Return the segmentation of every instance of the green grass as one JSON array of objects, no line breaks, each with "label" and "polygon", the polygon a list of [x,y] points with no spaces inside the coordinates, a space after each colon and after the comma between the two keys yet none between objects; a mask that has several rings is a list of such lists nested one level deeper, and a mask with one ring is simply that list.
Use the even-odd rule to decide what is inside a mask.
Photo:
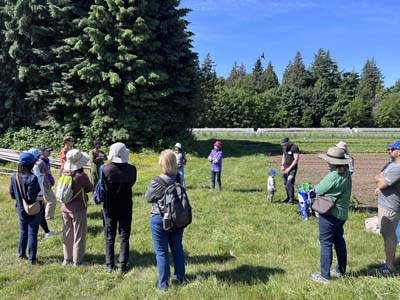
[{"label": "green grass", "polygon": [[[382,237],[364,231],[364,220],[369,215],[352,213],[345,227],[345,237],[348,249],[348,276],[343,279],[334,280],[327,286],[315,283],[308,279],[311,272],[319,271],[319,249],[317,220],[304,221],[297,214],[296,207],[266,202],[266,170],[272,167],[268,149],[280,149],[275,139],[223,140],[226,157],[223,162],[224,168],[222,175],[223,193],[209,190],[209,164],[206,158],[212,144],[213,138],[195,141],[189,146],[188,163],[185,171],[188,190],[194,213],[193,223],[185,230],[184,243],[187,263],[186,268],[190,283],[183,287],[173,287],[166,293],[155,290],[157,271],[149,227],[150,205],[144,202],[144,193],[151,178],[159,173],[157,153],[147,152],[130,156],[138,169],[138,181],[134,188],[134,206],[130,253],[131,272],[123,276],[116,273],[106,274],[104,262],[104,245],[99,206],[91,204],[88,209],[89,227],[86,256],[89,266],[75,268],[62,266],[62,234],[45,240],[41,228],[38,249],[39,266],[31,266],[17,259],[19,228],[14,206],[7,193],[9,178],[0,176],[0,299],[114,299],[345,299],[399,299],[400,289],[398,278],[383,278],[374,276],[372,270],[384,256]],[[337,140],[326,139],[310,147],[305,141],[302,147],[308,150],[322,151]],[[51,229],[61,233],[62,221],[58,205],[56,220],[49,222]],[[368,139],[369,146],[377,151],[390,140],[380,139],[375,142]],[[276,201],[284,199],[282,183],[278,177]],[[361,145],[365,142],[354,139],[354,145]]]}]

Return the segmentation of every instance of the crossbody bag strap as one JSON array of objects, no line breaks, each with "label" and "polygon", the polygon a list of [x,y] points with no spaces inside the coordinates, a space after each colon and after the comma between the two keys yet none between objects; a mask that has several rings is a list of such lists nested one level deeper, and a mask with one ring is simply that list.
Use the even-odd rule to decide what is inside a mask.
[{"label": "crossbody bag strap", "polygon": [[16,175],[16,179],[18,191],[21,197],[21,201],[25,201],[27,204],[27,202],[24,196],[23,191],[21,187],[21,185],[19,177],[19,173],[17,171]]}]

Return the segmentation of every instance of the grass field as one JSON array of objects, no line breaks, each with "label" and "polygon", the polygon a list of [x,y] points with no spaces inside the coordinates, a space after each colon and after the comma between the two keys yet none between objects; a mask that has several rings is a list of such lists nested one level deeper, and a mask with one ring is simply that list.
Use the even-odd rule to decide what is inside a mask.
[{"label": "grass field", "polygon": [[[189,284],[183,287],[173,286],[167,293],[156,291],[157,271],[149,227],[150,205],[144,202],[144,193],[151,178],[159,173],[157,152],[145,151],[130,156],[138,170],[138,180],[134,188],[134,206],[130,253],[130,271],[124,276],[117,273],[106,274],[104,262],[104,245],[100,215],[100,207],[91,204],[88,209],[89,226],[87,242],[86,260],[90,265],[76,268],[62,266],[62,234],[45,240],[40,229],[38,252],[39,265],[31,266],[17,259],[19,228],[13,202],[7,194],[9,178],[0,176],[0,299],[164,299],[400,299],[399,277],[384,278],[375,276],[373,270],[384,256],[382,237],[364,231],[365,213],[351,213],[345,228],[345,237],[348,249],[348,277],[331,281],[329,285],[320,285],[308,279],[311,272],[319,271],[319,249],[317,220],[304,221],[298,216],[296,207],[266,202],[266,170],[272,166],[271,153],[280,153],[279,138],[236,138],[225,139],[222,135],[196,140],[187,145],[188,163],[185,171],[188,190],[194,213],[193,223],[185,230],[184,243],[187,263],[186,267]],[[206,158],[215,138],[223,139],[225,157],[222,176],[223,189],[221,193],[209,190],[209,164]],[[385,145],[393,140],[393,136],[373,139],[347,139],[353,152],[364,151],[378,155],[385,155]],[[338,138],[306,138],[296,137],[296,143],[305,151],[312,153],[326,151],[327,147],[337,142]],[[62,232],[62,221],[58,205],[56,220],[49,222],[50,229]],[[275,202],[284,200],[282,181],[277,178],[278,193]]]}]

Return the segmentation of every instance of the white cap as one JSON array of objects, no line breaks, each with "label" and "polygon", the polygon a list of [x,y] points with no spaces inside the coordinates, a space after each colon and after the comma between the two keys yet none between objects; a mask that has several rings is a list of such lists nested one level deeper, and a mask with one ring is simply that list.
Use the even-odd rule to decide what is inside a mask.
[{"label": "white cap", "polygon": [[182,149],[182,147],[181,143],[176,143],[175,146],[176,147],[180,149]]},{"label": "white cap", "polygon": [[77,149],[72,149],[67,152],[66,157],[66,162],[64,166],[64,170],[69,171],[74,171],[78,170],[82,168],[86,165],[89,160],[89,157],[87,153],[81,152]]}]

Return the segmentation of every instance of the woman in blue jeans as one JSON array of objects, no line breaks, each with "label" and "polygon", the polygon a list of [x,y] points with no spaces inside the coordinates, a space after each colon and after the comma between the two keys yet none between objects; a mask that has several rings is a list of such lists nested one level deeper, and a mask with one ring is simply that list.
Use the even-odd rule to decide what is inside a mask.
[{"label": "woman in blue jeans", "polygon": [[[40,191],[39,183],[37,178],[31,171],[36,161],[36,157],[30,153],[22,153],[19,157],[18,173],[12,176],[11,180],[10,189],[9,189],[11,198],[16,199],[16,208],[20,225],[20,237],[18,249],[18,254],[20,259],[24,259],[28,258],[30,263],[32,264],[36,264],[37,244],[37,236],[43,213],[42,204],[39,213],[33,215],[29,215],[25,212],[22,201],[26,201],[28,204],[32,204],[38,200],[38,195]],[[28,257],[26,255],[26,249],[29,244],[29,248]],[[21,186],[19,191],[18,184]]]},{"label": "woman in blue jeans", "polygon": [[[185,281],[185,260],[182,242],[184,229],[174,229],[171,231],[165,231],[163,228],[163,222],[162,215],[164,207],[162,201],[164,193],[164,187],[163,187],[153,179],[149,185],[145,195],[147,202],[152,203],[150,225],[154,249],[156,254],[156,258],[158,270],[158,289],[165,291],[168,291],[170,276],[170,269],[168,247],[170,247],[173,259],[174,269],[174,273],[173,280],[178,284],[183,284]],[[162,173],[159,177],[169,185],[175,183],[177,171],[177,163],[173,151],[169,150],[165,150],[160,154],[159,163]]]},{"label": "woman in blue jeans", "polygon": [[[319,155],[329,163],[329,172],[315,188],[317,195],[330,197],[334,204],[328,215],[319,215],[319,237],[321,250],[320,259],[320,272],[311,275],[311,279],[317,282],[327,284],[331,277],[340,277],[344,275],[346,271],[347,261],[347,254],[346,243],[343,236],[344,232],[343,226],[348,217],[349,206],[352,187],[352,181],[348,166],[350,159],[345,158],[345,154],[343,150],[337,147],[331,147],[326,154]],[[337,259],[336,269],[330,270],[332,262],[332,248],[333,244],[335,248]]]}]

